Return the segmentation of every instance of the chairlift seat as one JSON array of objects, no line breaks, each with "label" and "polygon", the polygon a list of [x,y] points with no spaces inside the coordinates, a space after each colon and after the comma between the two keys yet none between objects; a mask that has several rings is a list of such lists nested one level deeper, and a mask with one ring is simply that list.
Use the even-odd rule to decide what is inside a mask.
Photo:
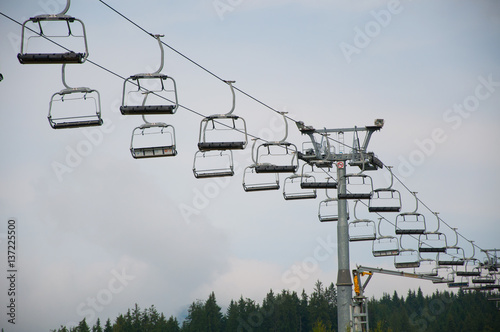
[{"label": "chairlift seat", "polygon": [[425,229],[403,229],[397,228],[395,231],[396,234],[399,235],[408,235],[423,234],[425,233]]},{"label": "chairlift seat", "polygon": [[415,212],[405,212],[399,214],[396,216],[395,231],[396,235],[419,235],[423,234],[427,231],[426,228],[425,216],[419,213]]},{"label": "chairlift seat", "polygon": [[414,262],[395,262],[394,265],[397,268],[416,268],[420,267],[420,261],[416,261]]},{"label": "chairlift seat", "polygon": [[143,106],[120,106],[120,110],[123,115],[154,115],[169,114],[173,114],[176,110],[176,105],[145,105]]},{"label": "chairlift seat", "polygon": [[245,149],[246,145],[246,142],[240,141],[238,142],[199,142],[198,144],[198,148],[200,151],[221,150],[241,150]]},{"label": "chairlift seat", "polygon": [[285,179],[283,183],[283,196],[285,200],[291,200],[310,199],[314,199],[318,196],[315,189],[304,190],[300,185],[302,176],[294,174]]},{"label": "chairlift seat", "polygon": [[337,187],[337,182],[330,182],[326,181],[328,182],[302,182],[301,184],[301,188],[304,189],[336,189]]},{"label": "chairlift seat", "polygon": [[419,242],[418,251],[421,253],[447,253],[447,248],[446,237],[443,233],[435,232],[427,232],[419,235]]},{"label": "chairlift seat", "polygon": [[419,247],[419,252],[434,253],[445,253],[446,251],[446,247]]},{"label": "chairlift seat", "polygon": [[268,173],[264,175],[257,175],[255,169],[257,165],[253,164],[245,168],[243,174],[243,179],[242,183],[243,187],[246,192],[261,191],[276,190],[280,189],[279,175],[276,173]]},{"label": "chairlift seat", "polygon": [[330,222],[337,221],[339,220],[338,209],[338,199],[328,198],[319,203],[318,212],[318,217],[321,223],[322,222]]},{"label": "chairlift seat", "polygon": [[256,165],[255,168],[255,172],[258,173],[292,173],[296,172],[298,167],[295,165],[278,165],[266,164],[262,164],[260,165]]},{"label": "chairlift seat", "polygon": [[400,212],[401,208],[402,207],[396,206],[379,206],[375,207],[371,206],[368,208],[369,212],[375,212],[373,213],[382,212]]},{"label": "chairlift seat", "polygon": [[22,54],[20,53],[17,55],[18,59],[21,64],[66,64],[64,63],[73,64],[80,64],[84,62],[87,57],[85,53],[65,52],[67,53],[26,53]]},{"label": "chairlift seat", "polygon": [[370,193],[338,193],[338,198],[341,199],[370,199],[372,196],[372,194]]},{"label": "chairlift seat", "polygon": [[338,221],[338,216],[319,216],[320,223],[321,222],[329,222]]},{"label": "chairlift seat", "polygon": [[453,260],[439,260],[438,258],[437,263],[437,265],[440,266],[462,266],[466,263],[465,262],[463,259]]},{"label": "chairlift seat", "polygon": [[290,200],[309,199],[315,199],[317,196],[316,192],[297,193],[288,193],[284,192],[283,195],[285,200]]},{"label": "chairlift seat", "polygon": [[243,187],[246,192],[260,191],[275,190],[279,190],[280,188],[279,184],[259,184],[249,185],[243,184]]},{"label": "chairlift seat", "polygon": [[457,276],[472,277],[479,276],[481,275],[480,271],[457,271],[456,274]]},{"label": "chairlift seat", "polygon": [[363,174],[345,174],[344,179],[346,184],[345,189],[346,193],[338,193],[338,199],[370,199],[373,194],[373,186],[371,177],[367,175]]},{"label": "chairlift seat", "polygon": [[402,239],[401,238],[400,246],[400,250],[399,254],[394,257],[394,266],[397,268],[416,268],[420,267],[420,264],[422,260],[417,250],[411,249],[406,249],[401,246]]},{"label": "chairlift seat", "polygon": [[376,238],[376,236],[366,235],[362,237],[360,236],[355,237],[351,236],[349,237],[349,241],[352,242],[357,242],[366,241],[375,240]]},{"label": "chairlift seat", "polygon": [[204,120],[209,121],[209,120],[222,119],[231,119],[236,120],[240,119],[240,116],[233,114],[214,114],[212,115],[206,116]]},{"label": "chairlift seat", "polygon": [[376,230],[374,221],[367,219],[356,219],[349,223],[349,242],[371,241],[376,240]]},{"label": "chairlift seat", "polygon": [[387,249],[385,250],[378,250],[372,251],[373,256],[376,257],[396,256],[399,254],[399,250],[397,249]]},{"label": "chairlift seat", "polygon": [[472,283],[477,284],[493,284],[495,283],[495,279],[493,278],[481,277],[477,277],[479,278],[474,278],[472,279]]},{"label": "chairlift seat", "polygon": [[67,129],[72,128],[87,127],[100,126],[103,124],[103,120],[100,118],[93,120],[78,121],[70,122],[55,122],[50,119],[50,124],[53,129]]},{"label": "chairlift seat", "polygon": [[[168,115],[175,114],[178,108],[178,102],[176,82],[172,77],[161,73],[142,73],[133,75],[126,79],[123,84],[122,103],[120,110],[122,115]],[[150,89],[141,86],[141,80],[154,80],[162,86],[158,88],[151,87]],[[172,82],[172,86],[170,90],[166,88],[164,81],[169,80]],[[147,103],[145,100],[152,97],[156,99]],[[173,98],[172,104],[165,103],[165,101],[171,100],[167,98]],[[142,98],[142,104],[136,101]],[[135,96],[137,100],[133,100]]]},{"label": "chairlift seat", "polygon": [[464,281],[466,282],[452,282],[448,283],[448,287],[451,288],[457,288],[468,287],[469,284],[468,281]]},{"label": "chairlift seat", "polygon": [[198,172],[194,171],[194,174],[196,178],[210,178],[221,177],[232,176],[234,175],[234,171],[233,171],[229,170],[231,171],[212,172]]},{"label": "chairlift seat", "polygon": [[193,173],[196,178],[202,178],[225,177],[234,175],[234,167],[233,156],[232,151],[213,151],[209,152],[201,151],[196,151],[193,163]]},{"label": "chairlift seat", "polygon": [[[167,157],[176,156],[177,154],[175,139],[175,130],[173,126],[159,122],[157,123],[145,123],[137,127],[133,130],[130,145],[130,151],[133,158],[138,159],[161,157]],[[160,143],[156,141],[160,137]],[[149,138],[146,141],[145,138]]]},{"label": "chairlift seat", "polygon": [[[86,33],[84,23],[80,20],[71,16],[63,14],[45,14],[41,15],[38,15],[27,20],[22,24],[21,49],[17,56],[20,64],[68,64],[66,63],[80,64],[84,62],[89,55],[87,45]],[[33,37],[25,37],[25,31],[28,30],[34,31],[25,25],[29,22],[38,25],[41,31],[37,33],[36,37],[47,39],[50,37],[70,37],[83,38],[84,52],[76,52],[72,51],[60,53],[36,53],[25,51],[28,45],[24,45]],[[52,22],[61,21],[65,21],[68,29],[66,34],[56,36],[52,35],[45,35],[42,26],[42,22]],[[77,36],[73,35],[74,28],[73,30],[70,25],[76,21],[76,22],[80,23],[82,30],[82,36]]]},{"label": "chairlift seat", "polygon": [[500,285],[494,284],[486,284],[488,285],[483,285],[479,288],[482,290],[493,290],[500,289]]},{"label": "chairlift seat", "polygon": [[153,79],[155,78],[165,80],[171,77],[168,76],[168,75],[160,73],[141,73],[143,74],[138,74],[132,75],[128,78],[132,80],[147,79]]},{"label": "chairlift seat", "polygon": [[[78,88],[66,88],[53,94],[50,101],[48,118],[50,125],[53,129],[65,129],[83,127],[89,127],[100,126],[104,123],[101,116],[100,103],[100,95],[98,91],[85,87],[80,87]],[[74,104],[64,104],[65,105],[62,110],[61,107],[65,100],[78,101],[78,107]],[[83,110],[79,107],[83,105],[87,105]],[[75,97],[73,100],[71,96]]]},{"label": "chairlift seat", "polygon": [[152,147],[134,148],[131,149],[132,156],[137,159],[146,158],[160,157],[175,156],[177,155],[176,147],[174,146],[160,146],[156,147]]}]

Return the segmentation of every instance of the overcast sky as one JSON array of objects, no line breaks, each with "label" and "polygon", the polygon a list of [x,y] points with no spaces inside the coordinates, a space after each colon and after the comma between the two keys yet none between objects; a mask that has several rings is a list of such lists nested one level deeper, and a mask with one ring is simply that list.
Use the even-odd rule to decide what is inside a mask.
[{"label": "overcast sky", "polygon": [[[201,116],[227,112],[232,104],[228,86],[167,47],[163,72],[176,79],[180,104],[193,111],[180,108],[176,114],[157,118],[176,127],[177,157],[134,160],[128,151],[132,130],[143,122],[140,117],[119,114],[123,80],[102,68],[124,77],[157,69],[159,64],[158,42],[98,1],[74,0],[68,13],[85,22],[91,62],[66,66],[66,84],[99,90],[104,125],[98,128],[53,130],[47,119],[50,97],[63,88],[60,65],[20,65],[16,56],[20,49],[21,26],[0,15],[0,72],[5,77],[0,84],[0,133],[3,147],[0,168],[0,209],[2,252],[6,252],[6,234],[8,218],[17,219],[17,322],[11,327],[2,308],[0,325],[10,331],[41,331],[86,319],[89,323],[114,317],[137,304],[143,308],[154,304],[159,311],[182,318],[189,304],[214,292],[218,302],[224,309],[232,298],[249,297],[259,302],[270,289],[312,292],[315,281],[337,282],[336,223],[320,223],[317,214],[322,191],[316,200],[285,201],[280,191],[248,193],[242,189],[242,170],[251,163],[251,148],[235,153],[236,173],[232,178],[195,179],[192,170]],[[162,41],[225,80],[236,80],[235,86],[271,107],[316,128],[338,128],[371,125],[376,118],[386,119],[384,128],[373,135],[369,148],[387,165],[391,165],[400,180],[447,223],[440,228],[454,241],[450,227],[458,227],[465,252],[472,255],[469,239],[482,249],[498,247],[500,230],[497,203],[499,199],[500,94],[500,4],[496,1],[306,1],[302,0],[234,1],[128,1],[108,0],[108,4],[152,34],[164,34]],[[249,134],[276,141],[284,137],[284,123],[276,113],[237,91],[235,113],[246,120]],[[19,22],[37,14],[61,12],[65,2],[60,0],[1,1],[0,11]],[[376,275],[367,287],[367,295],[378,297],[396,290],[401,294],[421,286],[427,293],[448,288],[423,281]],[[393,258],[373,258],[370,243],[350,243],[352,269],[356,264],[394,269]],[[398,181],[394,187],[402,192],[404,212],[414,210],[414,199]],[[290,120],[288,140],[300,147],[305,140]],[[371,172],[375,187],[387,187],[388,171]],[[420,205],[432,228],[436,225],[431,212]],[[4,280],[0,297],[3,309],[8,301]],[[378,220],[364,209],[358,210],[358,216]],[[395,227],[386,222],[382,232],[391,233]],[[0,261],[1,270],[7,271],[5,253]],[[396,216],[386,215],[392,223]]]}]

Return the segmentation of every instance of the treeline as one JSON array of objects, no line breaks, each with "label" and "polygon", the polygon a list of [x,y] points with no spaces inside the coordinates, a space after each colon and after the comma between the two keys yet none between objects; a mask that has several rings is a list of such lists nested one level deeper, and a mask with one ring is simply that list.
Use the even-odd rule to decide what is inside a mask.
[{"label": "treeline", "polygon": [[428,332],[441,332],[464,331],[487,332],[500,331],[500,312],[495,301],[489,301],[488,298],[499,298],[498,294],[494,295],[477,292],[465,292],[461,290],[457,293],[439,292],[424,297],[420,289],[416,292],[410,290],[405,299],[403,296],[399,297],[396,291],[392,296],[385,294],[380,300],[371,299],[368,304],[370,331],[379,332],[387,331]]},{"label": "treeline", "polygon": [[[206,301],[197,300],[189,306],[187,316],[181,324],[173,315],[168,318],[162,313],[158,313],[154,306],[142,310],[137,304],[125,314],[120,314],[113,322],[109,319],[102,325],[99,319],[91,327],[83,319],[77,327],[67,328],[63,326],[51,332],[224,332],[246,331],[253,332],[283,331],[326,332],[337,331],[336,289],[332,283],[326,288],[318,280],[312,293],[308,295],[303,291],[299,294],[285,290],[275,294],[271,289],[260,305],[251,299],[241,297],[238,301],[231,301],[225,313],[217,303],[215,294],[211,293]],[[373,298],[368,301],[370,331],[378,332],[467,331],[483,332],[490,331],[500,331],[500,312],[493,301],[488,301],[487,296],[479,292],[467,293],[460,291],[456,294],[444,291],[425,297],[419,288],[417,292],[409,290],[406,298],[395,293],[391,296],[387,294],[377,300]]]}]

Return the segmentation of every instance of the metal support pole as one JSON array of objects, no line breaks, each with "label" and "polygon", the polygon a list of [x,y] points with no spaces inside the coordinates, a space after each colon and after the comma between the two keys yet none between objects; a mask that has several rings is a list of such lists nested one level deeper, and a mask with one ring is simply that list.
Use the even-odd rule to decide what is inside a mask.
[{"label": "metal support pole", "polygon": [[[338,202],[338,216],[339,216],[337,228],[338,256],[337,294],[338,332],[345,332],[350,325],[350,314],[352,299],[352,281],[350,272],[349,253],[348,215],[347,206],[347,200],[341,198]],[[344,163],[342,163],[342,167],[337,167],[338,193],[346,194],[346,181],[345,176],[346,172]]]}]

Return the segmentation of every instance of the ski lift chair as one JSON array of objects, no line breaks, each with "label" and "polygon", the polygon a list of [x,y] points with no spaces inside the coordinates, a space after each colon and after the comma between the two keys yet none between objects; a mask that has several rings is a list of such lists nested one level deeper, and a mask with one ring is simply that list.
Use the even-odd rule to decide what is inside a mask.
[{"label": "ski lift chair", "polygon": [[346,189],[344,193],[338,192],[338,199],[369,199],[372,197],[373,189],[373,185],[371,177],[367,175],[360,173],[355,174],[347,174],[343,176],[345,180]]},{"label": "ski lift chair", "polygon": [[[330,166],[327,171],[322,167],[318,167],[313,164],[309,164],[305,163],[302,167],[302,175],[300,184],[302,189],[337,189],[337,182],[329,175],[330,171]],[[318,181],[322,178],[325,178],[325,181]]]},{"label": "ski lift chair", "polygon": [[[123,115],[153,115],[174,114],[178,108],[178,101],[176,84],[175,80],[171,77],[161,73],[164,65],[164,51],[162,43],[160,38],[164,35],[154,35],[158,42],[161,53],[161,60],[159,68],[154,73],[144,73],[133,75],[126,79],[123,84],[122,103],[120,110]],[[169,98],[173,98],[172,104],[165,103]]]},{"label": "ski lift chair", "polygon": [[463,248],[457,247],[447,247],[445,252],[439,252],[436,259],[438,265],[441,266],[462,266],[465,264]]},{"label": "ski lift chair", "polygon": [[[177,155],[175,136],[175,130],[173,126],[160,122],[154,123],[146,122],[133,130],[130,146],[130,150],[133,157],[137,159],[160,157],[168,157]],[[159,140],[161,143],[157,144]]]},{"label": "ski lift chair", "polygon": [[258,174],[255,169],[257,165],[253,164],[246,167],[243,174],[243,187],[246,192],[260,191],[275,190],[279,190],[280,188],[279,176],[278,173]]},{"label": "ski lift chair", "polygon": [[283,139],[279,141],[269,142],[264,142],[258,146],[255,152],[255,171],[258,173],[295,173],[298,169],[299,166],[297,152],[297,147],[292,143],[286,141],[288,134],[288,124],[285,116],[286,112],[281,112],[285,123],[285,135]]},{"label": "ski lift chair", "polygon": [[479,265],[480,265],[478,260],[474,258],[470,259],[466,259],[463,270],[457,270],[456,273],[457,276],[466,277],[477,277],[481,276],[481,270]]},{"label": "ski lift chair", "polygon": [[446,252],[441,252],[437,254],[436,262],[438,266],[463,266],[465,263],[465,253],[464,249],[458,246],[458,233],[456,228],[452,228],[455,234],[455,243],[450,245],[446,248]]},{"label": "ski lift chair", "polygon": [[398,255],[394,256],[394,266],[399,269],[404,268],[416,268],[420,267],[420,262],[421,262],[418,251],[414,249],[400,249],[400,251]]},{"label": "ski lift chair", "polygon": [[455,273],[454,271],[450,271],[444,278],[440,280],[433,280],[432,282],[435,284],[442,284],[447,283],[445,284],[453,283],[455,280]]},{"label": "ski lift chair", "polygon": [[200,151],[221,150],[244,150],[248,142],[246,124],[244,119],[233,114],[235,107],[235,93],[232,85],[235,81],[225,81],[230,87],[232,95],[232,107],[230,111],[224,114],[217,114],[206,117],[201,121],[200,126],[198,148]]},{"label": "ski lift chair", "polygon": [[245,168],[243,174],[243,187],[246,192],[259,191],[276,190],[280,189],[279,174],[277,173],[259,173],[255,170],[258,165],[256,162],[255,152],[255,148],[257,139],[255,137],[253,140],[251,156],[253,163]]},{"label": "ski lift chair", "polygon": [[475,284],[495,284],[496,280],[495,275],[490,273],[489,274],[483,275],[478,276],[474,278],[472,278],[472,283]]},{"label": "ski lift chair", "polygon": [[48,118],[50,124],[53,129],[60,129],[84,127],[99,126],[103,124],[101,114],[100,95],[98,91],[87,87],[72,88],[67,85],[65,81],[65,68],[66,64],[62,64],[62,81],[65,89],[53,94],[50,100]]},{"label": "ski lift chair", "polygon": [[293,174],[285,178],[283,185],[283,196],[285,200],[311,199],[315,199],[317,196],[316,189],[304,189],[301,187],[302,175]]},{"label": "ski lift chair", "polygon": [[447,283],[449,288],[461,288],[468,287],[469,285],[469,279],[466,277],[461,277],[459,282],[455,280]]},{"label": "ski lift chair", "polygon": [[[47,14],[34,16],[27,20],[22,24],[21,43],[20,53],[16,56],[21,64],[52,64],[83,63],[89,55],[84,22],[66,14],[70,6],[70,0],[67,0],[66,5],[62,12],[55,14]],[[54,52],[55,44],[50,41],[55,39],[58,40],[67,51],[65,52]],[[42,48],[35,52],[30,51],[32,48]]]},{"label": "ski lift chair", "polygon": [[392,236],[378,236],[377,239],[372,242],[372,253],[374,257],[378,257],[395,256],[399,255],[399,247],[397,238]]},{"label": "ski lift chair", "polygon": [[425,216],[417,212],[418,208],[418,199],[415,192],[411,192],[414,196],[416,201],[416,205],[414,211],[401,213],[396,216],[395,229],[395,233],[399,235],[410,234],[422,234],[426,232],[426,225]]},{"label": "ski lift chair", "polygon": [[398,239],[394,236],[386,235],[382,235],[381,230],[381,222],[383,218],[379,218],[377,239],[373,240],[372,245],[372,253],[374,257],[379,257],[394,256],[399,255],[400,249]]},{"label": "ski lift chair", "polygon": [[322,200],[319,204],[318,213],[318,217],[321,223],[322,222],[328,222],[337,221],[339,220],[338,209],[338,200],[335,198],[328,198],[324,200]]},{"label": "ski lift chair", "polygon": [[219,151],[196,151],[193,164],[193,172],[196,178],[203,178],[218,177],[233,176],[234,174],[233,154],[231,150],[223,150]]},{"label": "ski lift chair", "polygon": [[[432,261],[428,260],[430,261],[421,261],[421,263],[429,263],[427,264],[421,264],[419,268],[422,269],[414,273],[417,273],[421,275],[435,277],[439,277],[440,273],[440,270],[444,270],[448,268],[440,266],[442,267],[436,265],[436,261]],[[429,271],[428,267],[432,268]]]},{"label": "ski lift chair", "polygon": [[376,226],[374,221],[369,219],[361,219],[356,216],[356,210],[359,200],[356,200],[353,208],[354,220],[349,223],[349,241],[353,242],[364,241],[372,241],[376,239]]},{"label": "ski lift chair", "polygon": [[418,249],[420,253],[445,253],[448,246],[447,242],[447,238],[445,234],[439,231],[440,225],[440,219],[437,212],[434,212],[437,219],[437,226],[436,230],[432,231],[431,232],[427,231],[419,235],[419,249]]},{"label": "ski lift chair", "polygon": [[409,235],[400,235],[399,245],[400,247],[400,251],[398,255],[394,257],[394,266],[397,268],[416,268],[420,267],[420,264],[423,260],[420,255],[419,251],[416,248],[416,244],[414,247],[410,246],[403,245],[404,241],[403,240],[404,236],[408,239],[413,237]]},{"label": "ski lift chair", "polygon": [[371,197],[369,201],[369,212],[374,212],[378,213],[383,212],[400,212],[402,206],[401,199],[401,195],[399,191],[392,188],[393,184],[393,180],[394,176],[391,169],[391,166],[386,166],[391,175],[391,181],[389,187],[385,188],[380,188],[373,190]]}]

